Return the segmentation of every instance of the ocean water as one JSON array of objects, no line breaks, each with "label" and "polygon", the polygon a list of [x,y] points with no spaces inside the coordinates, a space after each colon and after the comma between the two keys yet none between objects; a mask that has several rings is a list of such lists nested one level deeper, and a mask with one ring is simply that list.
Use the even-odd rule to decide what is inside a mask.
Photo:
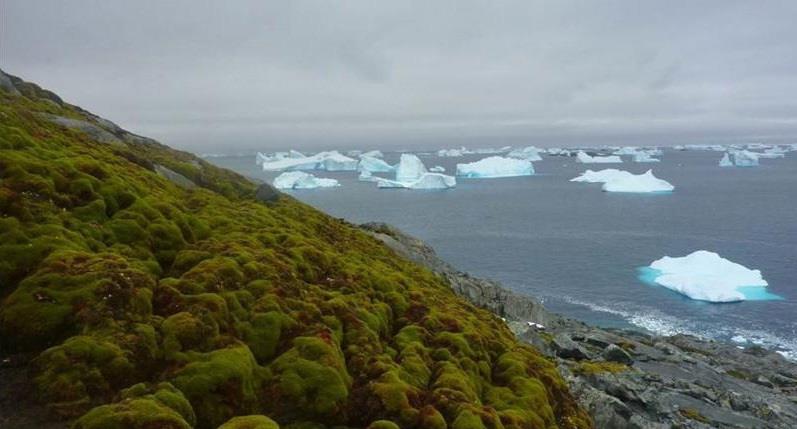
[{"label": "ocean water", "polygon": [[[379,190],[374,183],[358,182],[355,173],[316,172],[317,176],[338,178],[341,188],[291,191],[293,196],[332,215],[355,223],[385,221],[430,243],[442,258],[474,275],[495,279],[513,290],[540,298],[549,309],[596,325],[648,330],[661,334],[688,333],[705,337],[775,347],[791,358],[797,358],[797,153],[787,154],[785,159],[761,160],[761,166],[752,168],[721,168],[717,165],[722,153],[703,151],[666,151],[658,164],[631,163],[600,165],[580,165],[572,158],[543,156],[545,160],[535,163],[536,176],[498,179],[459,179],[455,189],[441,191]],[[699,249],[711,250],[730,260],[760,271],[769,283],[769,292],[783,299],[720,304],[696,301],[640,279],[640,268],[665,255],[680,257]],[[670,194],[621,194],[601,192],[600,185],[568,182],[586,169],[622,168],[639,174],[652,167],[655,175],[672,183],[676,190]],[[213,163],[268,182],[278,173],[263,173],[255,164],[253,155],[210,158]],[[442,158],[421,156],[427,166],[442,165],[452,174],[457,162],[469,162],[483,157]],[[399,154],[386,153],[388,162],[396,162]]]}]

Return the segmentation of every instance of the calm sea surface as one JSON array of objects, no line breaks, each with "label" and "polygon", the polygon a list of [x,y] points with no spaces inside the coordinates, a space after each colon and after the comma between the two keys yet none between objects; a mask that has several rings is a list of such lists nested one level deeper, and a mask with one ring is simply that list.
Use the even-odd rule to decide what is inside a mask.
[{"label": "calm sea surface", "polygon": [[[797,358],[797,152],[788,154],[785,159],[761,160],[761,166],[753,168],[718,168],[721,153],[701,151],[665,151],[660,164],[630,163],[599,165],[576,164],[573,158],[547,157],[535,164],[536,176],[498,179],[459,179],[456,189],[440,191],[379,190],[374,183],[358,182],[355,173],[314,172],[317,176],[338,178],[341,188],[294,191],[290,194],[332,215],[357,223],[372,221],[387,222],[430,243],[442,257],[464,271],[503,282],[509,288],[541,298],[549,309],[601,326],[634,327],[666,334],[682,332],[713,338],[777,346]],[[694,301],[661,287],[646,285],[637,278],[637,269],[665,255],[680,256],[702,249],[713,251],[730,260],[761,271],[772,291],[784,300],[717,304]],[[656,175],[672,183],[676,189],[672,194],[649,195],[604,193],[599,185],[568,182],[586,169],[621,168],[638,174],[651,167]],[[254,162],[254,156],[210,158],[211,162],[269,182],[277,173],[262,173]],[[452,174],[456,163],[477,160],[485,155],[456,158],[421,157],[427,166],[442,165]],[[388,152],[385,159],[392,163],[398,160],[398,154]]]}]

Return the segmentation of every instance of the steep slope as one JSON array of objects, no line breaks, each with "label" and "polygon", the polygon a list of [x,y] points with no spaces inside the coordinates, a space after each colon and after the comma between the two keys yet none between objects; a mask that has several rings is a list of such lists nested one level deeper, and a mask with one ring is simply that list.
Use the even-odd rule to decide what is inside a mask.
[{"label": "steep slope", "polygon": [[[63,100],[31,83],[0,73],[0,334],[3,359],[31,356],[28,378],[38,401],[77,428],[124,427],[157,428],[332,427],[411,428],[589,428],[589,418],[578,408],[551,361],[517,340],[500,319],[455,297],[445,279],[397,255],[379,241],[349,225],[233,173],[124,130]],[[15,416],[2,416],[10,428]]]}]

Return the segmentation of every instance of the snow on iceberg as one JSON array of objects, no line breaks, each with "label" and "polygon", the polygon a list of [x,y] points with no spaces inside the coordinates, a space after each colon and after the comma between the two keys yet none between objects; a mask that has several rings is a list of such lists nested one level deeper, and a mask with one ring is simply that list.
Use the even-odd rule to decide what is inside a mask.
[{"label": "snow on iceberg", "polygon": [[541,161],[542,159],[539,153],[541,150],[533,146],[529,146],[527,147],[515,149],[509,152],[506,156],[510,158],[515,158],[524,160],[529,161]]},{"label": "snow on iceberg", "polygon": [[644,281],[662,286],[684,295],[692,299],[720,303],[753,300],[782,299],[779,296],[769,293],[766,288],[768,284],[759,270],[752,270],[744,266],[721,257],[716,253],[704,250],[700,250],[683,257],[672,257],[666,256],[653,262],[647,267],[642,268],[640,278]]},{"label": "snow on iceberg", "polygon": [[391,172],[395,171],[395,167],[390,165],[381,159],[373,157],[367,156],[361,156],[358,167],[359,171],[380,172]]},{"label": "snow on iceberg", "polygon": [[309,189],[331,187],[341,186],[337,180],[328,178],[319,178],[307,173],[299,171],[292,171],[283,173],[276,177],[273,182],[274,187],[278,189]]},{"label": "snow on iceberg", "polygon": [[403,182],[410,182],[419,179],[427,171],[423,163],[417,155],[411,154],[401,154],[399,163],[396,169],[396,181]]},{"label": "snow on iceberg", "polygon": [[622,159],[618,155],[606,156],[591,156],[583,151],[579,151],[576,156],[576,161],[580,163],[622,163]]},{"label": "snow on iceberg", "polygon": [[492,156],[475,162],[469,163],[457,164],[456,169],[456,176],[475,178],[497,178],[502,177],[525,176],[534,174],[534,170],[533,165],[530,161],[526,160],[496,156]]},{"label": "snow on iceberg", "polygon": [[578,177],[571,179],[572,182],[603,183],[602,190],[608,192],[639,193],[669,192],[674,190],[674,186],[664,180],[656,178],[650,169],[644,174],[635,175],[626,171],[614,169],[605,169],[597,171],[588,170]]}]

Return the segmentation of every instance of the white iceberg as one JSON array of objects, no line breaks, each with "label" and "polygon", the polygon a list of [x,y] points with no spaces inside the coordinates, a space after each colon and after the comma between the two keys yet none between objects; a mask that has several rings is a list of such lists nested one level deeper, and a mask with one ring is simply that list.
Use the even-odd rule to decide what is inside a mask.
[{"label": "white iceberg", "polygon": [[639,163],[651,163],[660,162],[660,160],[651,156],[651,154],[645,151],[641,151],[639,152],[635,152],[633,155],[633,161]]},{"label": "white iceberg", "polygon": [[440,157],[460,157],[468,153],[468,150],[463,147],[459,149],[442,149],[437,152],[437,156]]},{"label": "white iceberg", "polygon": [[541,150],[533,146],[529,146],[523,148],[515,149],[509,152],[506,156],[510,158],[514,158],[521,159],[529,161],[541,161],[542,159],[539,153]]},{"label": "white iceberg", "polygon": [[432,172],[441,173],[445,172],[445,168],[441,166],[438,165],[430,168],[429,167],[429,171]]},{"label": "white iceberg", "polygon": [[417,179],[410,181],[403,181],[383,179],[377,179],[377,186],[380,188],[402,188],[419,190],[424,189],[428,190],[452,188],[456,186],[456,180],[454,177],[438,173],[431,173],[425,172]]},{"label": "white iceberg", "polygon": [[719,162],[719,166],[722,167],[733,167],[734,165],[730,158],[730,154],[726,152],[723,156]]},{"label": "white iceberg", "polygon": [[578,177],[571,179],[572,182],[603,183],[602,190],[608,192],[631,193],[643,193],[670,192],[674,190],[674,186],[664,180],[656,178],[650,170],[642,174],[636,175],[626,171],[614,169],[605,169],[600,171],[596,171],[588,170]]},{"label": "white iceberg", "polygon": [[730,151],[731,159],[736,167],[753,167],[759,165],[759,158],[758,154],[745,150],[738,150],[731,152]]},{"label": "white iceberg", "polygon": [[493,178],[534,175],[534,170],[533,165],[530,161],[519,159],[496,156],[492,156],[475,162],[469,163],[457,164],[456,169],[456,176],[475,178]]},{"label": "white iceberg", "polygon": [[271,160],[262,163],[262,170],[267,171],[306,170],[347,171],[356,171],[358,162],[357,160],[341,154],[337,151],[331,151],[321,152],[311,156],[305,156],[296,151],[292,151],[284,155],[276,156]]},{"label": "white iceberg", "polygon": [[358,167],[358,171],[381,172],[391,172],[395,171],[395,167],[390,165],[381,159],[373,157],[367,156],[361,156]]},{"label": "white iceberg", "polygon": [[700,250],[683,257],[672,257],[666,256],[650,264],[648,272],[645,276],[650,278],[652,282],[687,296],[693,299],[714,302],[736,302],[748,299],[778,299],[779,297],[766,292],[767,282],[762,276],[760,270],[752,270],[742,265],[730,261],[721,257],[716,253],[704,250]]},{"label": "white iceberg", "polygon": [[626,146],[614,151],[612,155],[636,155],[640,150],[638,147],[628,146]]},{"label": "white iceberg", "polygon": [[372,151],[365,152],[359,155],[361,157],[365,157],[380,158],[380,159],[384,157],[384,154],[379,150],[370,150]]},{"label": "white iceberg", "polygon": [[328,178],[319,178],[307,173],[299,171],[292,171],[283,173],[276,177],[273,182],[274,187],[278,189],[309,189],[331,187],[341,186],[337,180]]},{"label": "white iceberg", "polygon": [[614,155],[610,156],[591,156],[583,151],[579,151],[576,156],[576,161],[580,163],[622,163],[622,159],[618,156]]},{"label": "white iceberg", "polygon": [[411,182],[420,178],[427,171],[422,161],[415,154],[402,154],[400,157],[400,161],[396,169],[396,181],[403,182]]},{"label": "white iceberg", "polygon": [[379,180],[383,180],[383,179],[373,175],[372,172],[366,170],[362,170],[359,175],[358,178],[359,181],[372,182],[378,182]]}]

